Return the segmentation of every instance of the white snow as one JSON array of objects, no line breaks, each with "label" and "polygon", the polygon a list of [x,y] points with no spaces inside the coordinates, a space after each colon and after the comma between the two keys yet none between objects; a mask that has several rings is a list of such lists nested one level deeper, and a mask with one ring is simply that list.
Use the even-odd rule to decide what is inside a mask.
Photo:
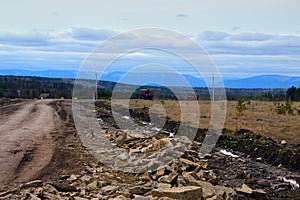
[{"label": "white snow", "polygon": [[220,150],[221,153],[225,155],[230,156],[234,158],[238,158],[239,156],[227,151],[222,149],[223,150]]},{"label": "white snow", "polygon": [[169,136],[169,138],[174,138],[174,133],[170,133]]},{"label": "white snow", "polygon": [[158,131],[162,130],[156,127],[154,127],[153,130]]},{"label": "white snow", "polygon": [[128,116],[122,116],[123,119],[127,119],[127,120],[131,118]]},{"label": "white snow", "polygon": [[291,184],[291,185],[296,187],[299,188],[299,183],[295,182],[297,181],[292,179],[287,179],[284,177],[283,176],[283,181]]}]

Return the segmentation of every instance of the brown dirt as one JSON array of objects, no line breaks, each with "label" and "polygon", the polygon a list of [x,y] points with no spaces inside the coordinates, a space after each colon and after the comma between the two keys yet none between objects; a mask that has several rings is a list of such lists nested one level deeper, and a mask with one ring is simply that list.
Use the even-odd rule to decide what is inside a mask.
[{"label": "brown dirt", "polygon": [[76,131],[71,116],[71,101],[49,100],[40,100],[36,101],[31,101],[27,103],[9,106],[1,108],[0,125],[0,139],[1,143],[0,148],[0,184],[3,188],[13,184],[19,184],[36,178],[49,179],[55,179],[55,177],[64,172],[69,173],[80,170],[86,160],[92,159],[84,149],[76,135]]},{"label": "brown dirt", "polygon": [[[70,177],[65,175],[69,175],[73,174],[82,176],[84,174],[94,175],[94,171],[102,164],[96,161],[87,151],[83,146],[76,132],[72,117],[71,100],[40,100],[38,101],[30,101],[23,104],[0,108],[1,112],[0,119],[0,191],[8,191],[21,183],[36,179],[42,179],[43,183],[55,182],[64,183],[69,182],[63,177]],[[256,181],[260,179],[272,179],[272,184],[279,182],[275,179],[280,175],[284,175],[288,177],[295,174],[288,171],[280,167],[271,167],[248,159],[248,155],[239,154],[241,159],[223,158],[219,154],[216,158],[212,155],[209,164],[216,172],[220,178],[221,182],[226,185],[233,186],[245,182],[252,187],[256,188]],[[140,184],[140,177],[130,174],[118,172],[110,170],[106,167],[100,168],[98,178],[110,185],[114,181],[127,183],[131,186],[135,184]],[[176,102],[172,101],[167,101],[163,103],[171,119],[175,119],[177,114]],[[206,105],[206,107],[202,107],[202,116],[200,120],[209,120],[209,113],[204,110],[205,108],[209,109],[209,102],[200,102],[200,106]],[[154,103],[162,103],[155,101],[137,101],[138,104],[131,106],[143,108],[147,104],[151,106]],[[229,102],[229,114],[233,116],[235,102]],[[78,189],[86,190],[86,187],[79,181]],[[106,111],[99,114],[104,118],[110,117]],[[262,107],[256,106],[255,109],[260,113],[260,109],[265,109],[264,104]],[[109,103],[107,100],[103,106],[106,109],[109,107]],[[242,118],[236,118],[239,120],[248,115],[248,110]],[[231,170],[229,174],[225,171],[229,169]],[[290,117],[295,119],[296,115]],[[237,174],[243,178],[236,177]],[[204,123],[200,125],[205,127]],[[264,169],[268,171],[267,175]],[[254,117],[253,113],[249,113]],[[292,131],[296,132],[296,128]],[[225,168],[220,167],[221,164]]]}]

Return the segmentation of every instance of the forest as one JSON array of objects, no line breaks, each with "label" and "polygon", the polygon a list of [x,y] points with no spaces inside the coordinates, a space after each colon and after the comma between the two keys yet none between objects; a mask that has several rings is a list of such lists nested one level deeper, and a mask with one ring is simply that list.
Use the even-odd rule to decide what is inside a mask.
[{"label": "forest", "polygon": [[[21,98],[30,99],[37,98],[44,93],[48,93],[50,98],[64,98],[68,99],[72,98],[72,95],[74,79],[54,78],[35,77],[25,76],[0,76],[0,98]],[[293,86],[293,87],[287,89],[281,88],[275,89],[271,88],[253,89],[246,89],[226,88],[226,92],[227,100],[241,100],[239,99],[250,100],[275,101],[300,101],[300,87],[297,88]],[[170,88],[157,86],[141,86],[132,94],[131,98],[139,98],[139,94],[138,90],[141,88],[148,88],[154,91],[154,99],[176,99]],[[98,81],[98,99],[108,99],[110,98],[114,87],[116,83],[105,81]],[[198,100],[209,100],[210,96],[207,88],[193,88]]]}]

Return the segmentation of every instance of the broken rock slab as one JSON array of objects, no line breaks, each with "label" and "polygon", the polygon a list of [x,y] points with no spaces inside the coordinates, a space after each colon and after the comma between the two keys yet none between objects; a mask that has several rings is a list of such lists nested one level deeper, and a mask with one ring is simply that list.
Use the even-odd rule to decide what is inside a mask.
[{"label": "broken rock slab", "polygon": [[183,179],[187,184],[195,186],[198,186],[202,188],[202,195],[204,199],[210,198],[215,196],[219,198],[220,197],[222,197],[224,199],[229,199],[229,197],[236,194],[236,192],[231,188],[230,188],[223,186],[216,185],[216,186],[213,185],[209,182],[198,180],[195,179],[195,178],[188,174],[184,174],[183,177]]},{"label": "broken rock slab", "polygon": [[35,180],[33,181],[28,182],[24,184],[22,184],[20,185],[20,189],[28,188],[33,187],[41,187],[43,184],[42,180]]},{"label": "broken rock slab", "polygon": [[148,192],[151,191],[151,188],[142,186],[134,186],[130,188],[129,187],[129,192],[133,194],[141,194],[139,195],[144,194]]},{"label": "broken rock slab", "polygon": [[253,191],[250,187],[245,184],[243,184],[241,188],[236,188],[236,191],[240,193],[242,193],[247,195],[251,195]]},{"label": "broken rock slab", "polygon": [[185,187],[181,187],[165,188],[161,188],[152,190],[151,195],[154,197],[160,198],[165,197],[172,199],[183,200],[201,200],[202,196],[202,188],[200,187],[192,186],[189,186]]}]

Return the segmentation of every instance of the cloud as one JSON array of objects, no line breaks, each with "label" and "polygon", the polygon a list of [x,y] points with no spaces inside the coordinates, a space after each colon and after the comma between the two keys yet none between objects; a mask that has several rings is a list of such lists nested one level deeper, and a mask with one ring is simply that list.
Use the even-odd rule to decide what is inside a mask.
[{"label": "cloud", "polygon": [[46,34],[43,34],[37,31],[31,31],[33,32],[23,33],[14,33],[8,32],[0,33],[0,44],[19,45],[24,46],[47,45],[49,38],[50,37]]},{"label": "cloud", "polygon": [[197,39],[203,41],[218,41],[225,40],[231,35],[229,34],[224,32],[216,31],[205,31],[203,32],[197,36]]},{"label": "cloud", "polygon": [[274,35],[262,33],[242,33],[238,34],[235,34],[230,36],[230,39],[233,41],[264,41],[272,39],[275,37]]},{"label": "cloud", "polygon": [[292,35],[280,35],[261,33],[251,33],[249,32],[236,34],[232,34],[224,32],[212,31],[205,31],[197,36],[196,39],[210,54],[223,54],[232,55],[230,54],[239,55],[254,55],[258,56],[263,55],[299,55],[300,49],[300,36]]},{"label": "cloud", "polygon": [[[203,47],[205,51],[209,54],[222,73],[228,76],[234,73],[243,74],[267,73],[296,74],[300,75],[300,35],[279,35],[267,33],[250,32],[232,33],[217,31],[204,31],[201,33],[191,37]],[[54,69],[77,69],[93,49],[107,39],[117,34],[117,31],[102,29],[78,28],[73,28],[60,33],[52,33],[35,31],[24,33],[0,32],[0,57],[1,61],[0,68],[14,68],[23,67],[39,69],[40,67]],[[137,35],[123,35],[105,49],[103,49],[102,56],[103,59],[108,59],[116,55],[117,50],[124,48],[124,46],[131,47],[141,46],[146,43],[151,46],[151,40],[157,42],[166,48],[184,51],[188,53],[192,53],[194,49],[189,48],[187,41],[177,38],[173,41],[169,40],[170,35],[159,35],[154,32],[147,37],[140,37]],[[123,68],[127,69],[138,64],[150,61],[171,65],[184,71],[185,66],[184,62],[175,59],[166,52],[162,53],[154,50],[148,50],[148,51],[132,53],[120,62],[115,64],[115,69]]]},{"label": "cloud", "polygon": [[186,14],[184,14],[180,13],[182,14],[177,14],[176,17],[179,18],[188,18],[190,16]]},{"label": "cloud", "polygon": [[70,31],[70,36],[75,39],[80,40],[85,40],[94,41],[96,40],[101,41],[109,38],[117,33],[117,32],[111,30],[103,29],[99,29],[81,28],[72,28],[71,33]]},{"label": "cloud", "polygon": [[240,27],[236,26],[232,27],[233,32],[234,31],[237,31],[241,29]]}]

